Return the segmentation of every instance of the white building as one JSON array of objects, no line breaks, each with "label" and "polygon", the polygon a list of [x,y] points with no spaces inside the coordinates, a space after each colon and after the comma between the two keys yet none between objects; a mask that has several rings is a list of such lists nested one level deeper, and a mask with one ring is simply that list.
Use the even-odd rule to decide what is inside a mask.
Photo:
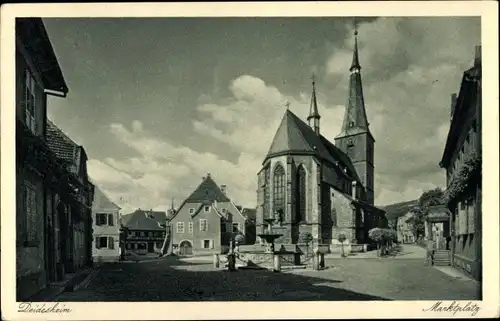
[{"label": "white building", "polygon": [[94,200],[92,208],[93,222],[93,262],[114,262],[119,260],[120,256],[120,227],[119,212],[121,208],[114,203],[96,186]]},{"label": "white building", "polygon": [[397,219],[397,240],[402,243],[413,243],[416,241],[416,237],[414,231],[413,233],[412,225],[410,222],[414,215],[412,212],[407,212],[405,215],[401,216]]}]

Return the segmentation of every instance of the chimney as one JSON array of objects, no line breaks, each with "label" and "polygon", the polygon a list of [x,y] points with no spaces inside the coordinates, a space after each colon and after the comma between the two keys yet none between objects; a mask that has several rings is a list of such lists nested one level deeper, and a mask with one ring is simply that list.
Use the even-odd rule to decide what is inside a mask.
[{"label": "chimney", "polygon": [[352,193],[351,195],[353,199],[354,199],[358,198],[356,196],[356,185],[357,185],[356,181],[352,181]]},{"label": "chimney", "polygon": [[227,185],[224,184],[220,186],[221,190],[224,195],[228,195],[226,194],[227,190]]},{"label": "chimney", "polygon": [[454,92],[451,96],[451,112],[450,116],[452,117],[454,113],[455,108],[457,100],[457,94],[455,93]]},{"label": "chimney", "polygon": [[210,178],[211,176],[211,174],[209,173],[207,173],[207,178]]},{"label": "chimney", "polygon": [[477,67],[481,65],[481,46],[476,46],[475,49],[474,66],[475,67]]}]

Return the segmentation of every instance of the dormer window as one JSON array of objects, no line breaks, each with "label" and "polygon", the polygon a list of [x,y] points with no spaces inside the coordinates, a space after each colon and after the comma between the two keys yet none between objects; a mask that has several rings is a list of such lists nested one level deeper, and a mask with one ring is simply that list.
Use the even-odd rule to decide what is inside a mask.
[{"label": "dormer window", "polygon": [[195,208],[189,208],[189,214],[194,214],[195,210]]},{"label": "dormer window", "polygon": [[222,210],[221,208],[221,212],[224,214],[228,213],[227,212],[227,209],[223,208]]},{"label": "dormer window", "polygon": [[204,206],[204,212],[210,212],[210,206]]}]

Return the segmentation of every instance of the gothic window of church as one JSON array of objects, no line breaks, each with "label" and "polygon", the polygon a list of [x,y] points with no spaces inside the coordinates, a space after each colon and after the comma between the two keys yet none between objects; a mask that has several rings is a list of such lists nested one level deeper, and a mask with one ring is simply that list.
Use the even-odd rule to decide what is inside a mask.
[{"label": "gothic window of church", "polygon": [[284,169],[281,165],[277,165],[274,171],[273,178],[273,215],[279,210],[284,211],[285,203],[285,173]]},{"label": "gothic window of church", "polygon": [[269,217],[270,215],[270,205],[269,207],[270,201],[270,171],[268,166],[265,170],[265,174],[264,179],[265,180],[264,184],[264,213],[264,217]]},{"label": "gothic window of church", "polygon": [[297,172],[297,176],[296,199],[296,221],[301,222],[306,221],[306,172],[303,166],[300,166]]}]

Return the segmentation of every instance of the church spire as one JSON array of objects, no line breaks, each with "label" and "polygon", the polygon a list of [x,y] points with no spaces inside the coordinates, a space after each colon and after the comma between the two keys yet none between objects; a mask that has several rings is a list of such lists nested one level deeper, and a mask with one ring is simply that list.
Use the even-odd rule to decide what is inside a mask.
[{"label": "church spire", "polygon": [[320,131],[319,132],[320,128],[319,125],[321,116],[320,116],[318,111],[316,94],[315,87],[315,76],[313,73],[312,78],[312,93],[310,107],[310,113],[307,119],[309,123],[309,125],[315,132],[315,133],[319,135]]},{"label": "church spire", "polygon": [[369,132],[369,125],[366,114],[362,85],[360,69],[358,45],[358,32],[356,20],[354,22],[354,43],[352,64],[349,70],[350,71],[349,92],[347,106],[346,106],[344,118],[342,126],[342,130],[338,137],[341,137],[351,135],[355,132]]},{"label": "church spire", "polygon": [[357,24],[356,18],[354,18],[354,46],[352,63],[350,68],[349,71],[352,72],[357,70],[359,72],[361,68],[360,64],[359,63],[358,44],[358,42],[357,35],[358,35]]}]

